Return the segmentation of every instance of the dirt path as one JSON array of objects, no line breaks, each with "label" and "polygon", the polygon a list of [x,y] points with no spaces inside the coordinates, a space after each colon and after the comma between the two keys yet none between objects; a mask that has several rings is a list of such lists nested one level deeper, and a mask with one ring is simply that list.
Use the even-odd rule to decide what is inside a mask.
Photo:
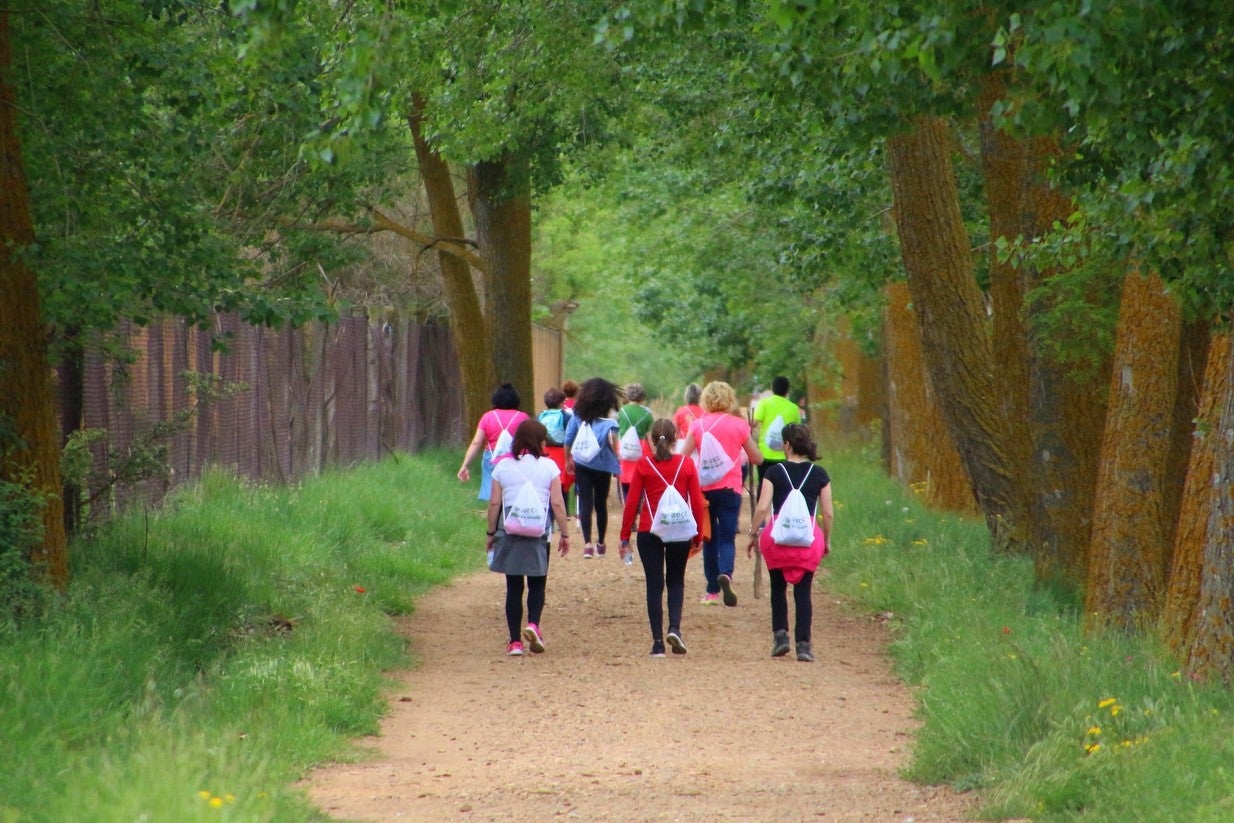
[{"label": "dirt path", "polygon": [[735,609],[698,603],[704,584],[699,556],[688,566],[683,628],[688,655],[651,659],[641,567],[621,565],[613,535],[607,558],[583,561],[577,530],[575,554],[551,561],[543,629],[547,653],[510,659],[504,655],[503,577],[484,571],[427,594],[403,626],[422,665],[400,675],[380,737],[372,739],[373,760],[319,769],[307,783],[313,801],[335,818],[370,821],[468,821],[576,819],[586,821],[905,821],[945,823],[964,821],[975,800],[938,787],[917,787],[898,778],[914,728],[911,695],[893,676],[884,652],[888,634],[874,619],[851,615],[826,591],[825,569],[815,589],[814,664],[772,658],[769,602],[752,597],[752,563],[744,558],[745,538],[739,537]]}]

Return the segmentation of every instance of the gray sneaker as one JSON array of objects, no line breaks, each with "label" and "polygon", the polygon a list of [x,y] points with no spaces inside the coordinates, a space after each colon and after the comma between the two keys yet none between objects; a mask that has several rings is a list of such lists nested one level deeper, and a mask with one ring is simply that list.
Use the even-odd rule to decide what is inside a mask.
[{"label": "gray sneaker", "polygon": [[668,644],[674,654],[687,654],[687,648],[679,631],[671,630],[667,634],[666,639]]},{"label": "gray sneaker", "polygon": [[771,654],[772,657],[781,657],[787,655],[790,650],[789,635],[787,630],[775,630],[773,637],[773,648]]},{"label": "gray sneaker", "polygon": [[798,641],[796,644],[796,650],[797,660],[803,662],[815,662],[811,641]]},{"label": "gray sneaker", "polygon": [[723,596],[723,601],[726,606],[733,607],[737,605],[737,597],[732,584],[731,577],[726,574],[721,574],[717,580],[722,590]]}]

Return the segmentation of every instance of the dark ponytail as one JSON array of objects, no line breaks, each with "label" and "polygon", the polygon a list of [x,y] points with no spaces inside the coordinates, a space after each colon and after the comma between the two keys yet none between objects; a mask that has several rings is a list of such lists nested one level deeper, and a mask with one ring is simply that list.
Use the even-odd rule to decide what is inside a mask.
[{"label": "dark ponytail", "polygon": [[676,441],[676,425],[672,420],[665,418],[659,418],[654,421],[650,429],[651,438],[656,460],[662,462],[670,459],[673,454]]},{"label": "dark ponytail", "polygon": [[791,446],[793,453],[805,457],[812,462],[818,461],[817,450],[810,428],[803,424],[795,423],[783,426],[782,436],[785,443]]}]

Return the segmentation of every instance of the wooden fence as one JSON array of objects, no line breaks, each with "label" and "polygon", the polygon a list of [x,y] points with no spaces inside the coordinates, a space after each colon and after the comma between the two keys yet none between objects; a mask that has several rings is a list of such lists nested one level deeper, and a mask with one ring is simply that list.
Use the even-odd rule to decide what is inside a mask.
[{"label": "wooden fence", "polygon": [[[398,451],[415,452],[427,446],[460,443],[466,431],[452,335],[445,323],[374,319],[357,312],[334,323],[278,330],[248,325],[233,316],[221,317],[214,331],[230,338],[225,352],[211,349],[212,333],[189,328],[175,318],[119,331],[135,357],[129,362],[119,362],[98,349],[86,351],[81,387],[82,427],[106,431],[104,437],[92,444],[93,467],[82,499],[92,499],[91,513],[96,515],[133,501],[157,502],[174,486],[197,478],[207,466],[222,466],[248,479],[287,483],[331,466],[347,466]],[[165,447],[168,473],[136,482],[116,480],[114,466],[154,445]],[[237,391],[192,410],[203,393],[196,388],[203,375]]]}]

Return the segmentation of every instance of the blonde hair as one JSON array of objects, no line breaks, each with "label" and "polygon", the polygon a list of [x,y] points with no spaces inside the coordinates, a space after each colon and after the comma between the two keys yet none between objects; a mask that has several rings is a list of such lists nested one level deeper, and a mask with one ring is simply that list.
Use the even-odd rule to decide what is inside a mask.
[{"label": "blonde hair", "polygon": [[728,383],[721,381],[711,381],[703,388],[700,399],[700,404],[707,412],[728,412],[736,407],[737,401],[735,391]]}]

